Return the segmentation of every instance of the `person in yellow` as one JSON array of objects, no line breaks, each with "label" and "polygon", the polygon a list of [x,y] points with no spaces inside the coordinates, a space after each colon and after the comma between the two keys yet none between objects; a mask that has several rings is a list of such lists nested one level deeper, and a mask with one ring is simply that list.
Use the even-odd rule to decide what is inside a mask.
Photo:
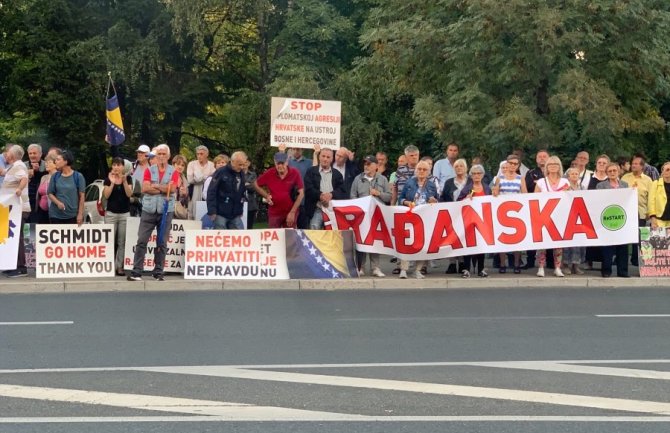
[{"label": "person in yellow", "polygon": [[670,227],[670,206],[668,202],[668,197],[670,194],[670,161],[663,164],[661,171],[661,176],[658,180],[653,182],[650,194],[648,213],[652,229],[655,229],[661,227]]},{"label": "person in yellow", "polygon": [[[648,212],[649,196],[653,181],[651,178],[643,173],[646,162],[644,156],[637,154],[632,157],[629,172],[622,176],[622,180],[626,182],[631,187],[636,189],[638,194],[638,226],[643,228],[646,224]],[[632,266],[639,266],[638,253],[639,242],[632,244],[631,259]]]}]

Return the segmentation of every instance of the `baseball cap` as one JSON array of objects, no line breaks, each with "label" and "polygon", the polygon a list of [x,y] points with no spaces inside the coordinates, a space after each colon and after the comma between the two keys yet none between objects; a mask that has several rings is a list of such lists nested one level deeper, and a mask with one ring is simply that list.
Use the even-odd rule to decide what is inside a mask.
[{"label": "baseball cap", "polygon": [[139,152],[145,153],[149,153],[151,149],[150,149],[148,145],[144,144],[143,144],[139,146],[136,151]]},{"label": "baseball cap", "polygon": [[288,158],[287,154],[282,152],[276,152],[274,156],[274,160],[275,162],[286,163],[286,162]]},{"label": "baseball cap", "polygon": [[377,161],[376,157],[372,155],[369,155],[365,157],[364,160],[365,163],[377,163]]}]

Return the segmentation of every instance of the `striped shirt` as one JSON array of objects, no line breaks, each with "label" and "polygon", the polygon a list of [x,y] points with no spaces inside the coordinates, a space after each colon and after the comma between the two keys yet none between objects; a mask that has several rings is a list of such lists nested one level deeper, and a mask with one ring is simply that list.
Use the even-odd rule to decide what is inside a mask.
[{"label": "striped shirt", "polygon": [[513,194],[517,194],[521,192],[521,185],[522,187],[521,179],[521,175],[516,175],[514,179],[507,179],[503,176],[499,176],[500,195]]}]

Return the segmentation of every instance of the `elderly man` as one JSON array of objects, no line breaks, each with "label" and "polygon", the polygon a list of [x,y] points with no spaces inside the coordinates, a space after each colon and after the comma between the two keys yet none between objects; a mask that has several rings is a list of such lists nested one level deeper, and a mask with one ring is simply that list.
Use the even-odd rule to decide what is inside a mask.
[{"label": "elderly man", "polygon": [[205,180],[215,172],[214,162],[208,160],[209,152],[208,148],[204,145],[196,146],[196,160],[189,162],[187,166],[187,180],[189,187],[189,204],[188,209],[189,219],[193,219],[195,214],[195,207],[197,202],[203,200],[203,188]]},{"label": "elderly man", "polygon": [[[623,175],[621,179],[627,183],[631,187],[636,189],[638,194],[638,226],[643,228],[646,224],[648,211],[649,197],[653,182],[651,178],[643,173],[646,162],[643,156],[637,154],[631,159],[629,172]],[[639,265],[638,254],[638,249],[639,243],[632,244],[631,263],[634,267]]]},{"label": "elderly man", "polygon": [[[170,157],[169,145],[161,144],[155,148],[155,164],[145,171],[142,187],[142,211],[138,233],[138,242],[136,246],[132,273],[126,278],[130,281],[142,281],[141,275],[144,269],[144,260],[148,241],[154,229],[157,230],[156,248],[154,254],[154,268],[152,272],[153,278],[158,281],[164,281],[163,272],[165,261],[167,241],[170,233],[174,211],[176,192],[179,187],[180,175],[168,161]],[[165,205],[167,199],[167,212],[165,212]]]},{"label": "elderly man", "polygon": [[447,145],[445,149],[445,157],[435,162],[432,173],[439,181],[439,191],[443,190],[446,181],[451,178],[455,177],[455,172],[453,168],[453,164],[458,158],[460,149],[458,144],[452,142]]},{"label": "elderly man", "polygon": [[577,152],[574,162],[575,160],[576,167],[580,172],[579,178],[583,189],[588,189],[588,188],[593,172],[587,168],[589,163],[590,157],[588,152],[584,151]]},{"label": "elderly man", "polygon": [[37,191],[42,178],[46,173],[46,167],[44,161],[41,159],[43,150],[41,144],[30,144],[28,147],[28,156],[29,160],[28,169],[29,178],[30,178],[28,185],[28,194],[31,210],[30,216],[28,220],[29,223],[36,223],[38,219],[37,212],[38,207],[36,201]]},{"label": "elderly man", "polygon": [[342,174],[344,181],[344,188],[347,195],[350,193],[353,181],[360,172],[358,165],[354,160],[354,154],[344,146],[336,150],[333,168],[337,170]]},{"label": "elderly man", "polygon": [[29,182],[29,177],[28,170],[25,164],[22,160],[24,153],[23,147],[16,145],[8,145],[5,154],[5,158],[7,167],[4,173],[4,180],[0,188],[0,192],[7,194],[15,194],[20,200],[22,208],[22,217],[20,226],[17,229],[19,233],[19,243],[16,269],[3,272],[8,277],[22,277],[27,275],[27,270],[25,256],[25,249],[23,225],[27,220],[30,215],[30,204],[28,198],[28,191],[27,186]]},{"label": "elderly man", "polygon": [[287,165],[287,155],[281,151],[274,154],[274,167],[267,170],[254,182],[254,187],[257,192],[268,203],[268,226],[271,228],[296,228],[297,219],[299,212],[298,208],[304,196],[304,187],[299,171]]},{"label": "elderly man", "polygon": [[214,223],[214,228],[219,229],[229,229],[244,230],[244,225],[242,218],[246,190],[245,183],[245,175],[243,171],[247,161],[247,156],[243,151],[233,152],[230,163],[216,170],[208,189],[207,198],[207,203],[208,215]]},{"label": "elderly man", "polygon": [[340,172],[332,169],[333,154],[333,150],[327,148],[321,150],[319,154],[319,165],[308,169],[305,175],[304,181],[305,193],[305,203],[304,207],[306,216],[309,220],[309,229],[314,230],[319,230],[324,227],[322,209],[328,207],[332,199],[340,200],[349,198],[344,189],[344,180]]}]

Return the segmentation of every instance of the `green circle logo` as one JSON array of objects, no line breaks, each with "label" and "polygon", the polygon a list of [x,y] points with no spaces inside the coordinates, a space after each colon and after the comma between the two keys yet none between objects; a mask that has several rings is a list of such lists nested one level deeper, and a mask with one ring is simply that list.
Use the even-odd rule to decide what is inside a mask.
[{"label": "green circle logo", "polygon": [[601,222],[604,228],[611,231],[616,231],[621,229],[625,225],[627,218],[626,212],[621,206],[617,205],[611,205],[604,209],[601,215]]}]

